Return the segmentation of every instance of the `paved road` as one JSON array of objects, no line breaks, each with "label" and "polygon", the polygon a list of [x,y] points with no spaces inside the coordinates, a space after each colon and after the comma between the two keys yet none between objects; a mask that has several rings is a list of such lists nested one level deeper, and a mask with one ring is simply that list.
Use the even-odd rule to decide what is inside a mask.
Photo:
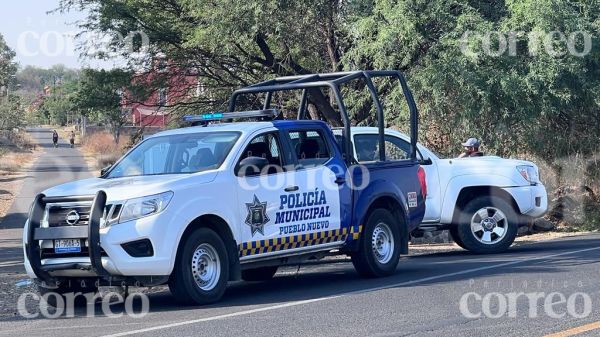
[{"label": "paved road", "polygon": [[67,182],[87,178],[91,176],[81,154],[78,149],[71,149],[66,141],[59,138],[59,148],[54,148],[52,142],[52,131],[47,129],[28,129],[29,134],[38,141],[40,146],[44,149],[44,153],[39,157],[30,169],[25,170],[27,176],[21,191],[5,217],[0,224],[0,229],[9,229],[22,228],[26,219],[29,207],[35,196],[47,188]]},{"label": "paved road", "polygon": [[[596,234],[516,247],[504,255],[478,256],[465,252],[443,253],[402,259],[396,275],[383,279],[360,279],[347,260],[341,259],[334,263],[301,267],[299,275],[295,274],[296,269],[287,268],[270,281],[253,283],[237,282],[231,285],[221,303],[203,307],[180,307],[166,291],[149,296],[150,313],[142,318],[127,317],[111,318],[104,316],[100,305],[94,306],[96,317],[86,317],[86,311],[76,311],[75,318],[53,319],[18,319],[0,320],[0,336],[26,335],[39,336],[121,336],[125,335],[148,336],[379,336],[541,336],[597,322],[600,318],[600,235]],[[569,315],[567,303],[556,303],[552,309],[563,318],[552,318],[545,312],[552,304],[561,300],[558,294],[545,303],[546,295],[533,304],[523,295],[517,300],[514,314],[507,313],[498,318],[468,318],[461,314],[460,306],[461,296],[471,292],[491,300],[489,307],[472,297],[467,308],[474,315],[489,309],[495,316],[503,306],[497,295],[522,292],[527,294],[560,292],[575,305]],[[125,313],[124,305],[113,305],[113,313]],[[577,336],[599,336],[600,330],[594,330]],[[135,314],[142,309],[137,298],[133,307]],[[585,296],[592,302],[586,313]],[[586,314],[580,319],[570,315]],[[538,317],[530,317],[532,311]]]}]

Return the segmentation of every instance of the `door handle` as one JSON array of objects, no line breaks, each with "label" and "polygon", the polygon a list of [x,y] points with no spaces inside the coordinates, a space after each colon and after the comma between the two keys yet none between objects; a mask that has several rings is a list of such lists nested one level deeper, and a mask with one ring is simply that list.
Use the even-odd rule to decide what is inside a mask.
[{"label": "door handle", "polygon": [[289,186],[284,189],[285,192],[291,192],[299,190],[299,187],[297,186]]},{"label": "door handle", "polygon": [[342,177],[338,177],[334,182],[338,184],[342,184],[346,183],[346,179]]}]

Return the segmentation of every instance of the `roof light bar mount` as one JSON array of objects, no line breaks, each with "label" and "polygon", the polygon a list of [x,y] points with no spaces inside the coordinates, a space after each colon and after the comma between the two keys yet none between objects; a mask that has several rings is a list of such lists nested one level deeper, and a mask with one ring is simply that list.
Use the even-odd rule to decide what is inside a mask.
[{"label": "roof light bar mount", "polygon": [[269,121],[274,119],[281,114],[278,109],[265,109],[263,110],[257,110],[238,112],[217,112],[204,114],[200,115],[184,116],[182,121],[192,122],[196,125],[207,125],[209,122],[214,121],[224,120],[228,121],[232,119],[247,118],[256,119],[260,121]]}]

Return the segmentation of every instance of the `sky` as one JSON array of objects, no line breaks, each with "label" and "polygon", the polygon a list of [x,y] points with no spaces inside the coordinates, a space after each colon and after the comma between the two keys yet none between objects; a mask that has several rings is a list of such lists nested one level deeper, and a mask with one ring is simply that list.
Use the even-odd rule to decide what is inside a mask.
[{"label": "sky", "polygon": [[59,0],[2,0],[2,10],[0,10],[0,32],[9,46],[17,53],[15,60],[22,68],[29,65],[47,68],[60,63],[72,68],[79,68],[84,66],[96,68],[104,68],[108,69],[114,67],[114,63],[94,60],[86,61],[79,59],[80,53],[77,49],[77,41],[68,37],[68,32],[76,32],[77,28],[72,23],[85,18],[85,13],[77,12],[48,14],[45,13],[58,7]]}]

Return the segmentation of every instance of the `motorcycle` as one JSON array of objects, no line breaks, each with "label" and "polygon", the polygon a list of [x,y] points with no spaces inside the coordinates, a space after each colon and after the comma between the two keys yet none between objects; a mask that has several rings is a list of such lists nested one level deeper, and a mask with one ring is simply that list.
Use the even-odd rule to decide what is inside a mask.
[{"label": "motorcycle", "polygon": [[53,138],[53,145],[56,149],[58,146],[58,140],[57,138]]},{"label": "motorcycle", "polygon": [[74,148],[74,140],[72,137],[70,140],[70,147],[73,148]]}]

